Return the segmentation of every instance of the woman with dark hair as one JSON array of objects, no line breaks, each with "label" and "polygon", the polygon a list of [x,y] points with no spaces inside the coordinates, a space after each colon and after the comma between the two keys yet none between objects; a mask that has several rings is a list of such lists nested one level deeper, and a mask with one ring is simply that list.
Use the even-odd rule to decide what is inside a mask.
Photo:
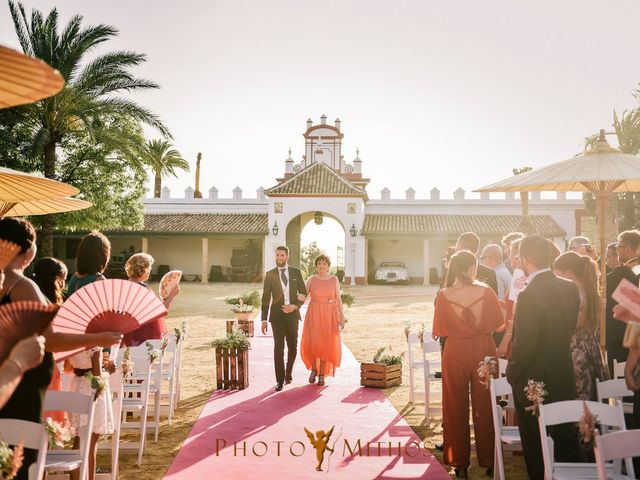
[{"label": "woman with dark hair", "polygon": [[[325,386],[325,376],[335,376],[335,369],[340,366],[341,358],[341,343],[339,330],[345,326],[343,307],[341,300],[340,287],[337,277],[329,274],[330,258],[323,254],[317,257],[314,262],[317,274],[309,278],[307,282],[307,296],[311,297],[305,317],[300,347],[302,359],[305,365],[311,372],[308,383],[315,383],[317,376],[318,386]],[[306,297],[300,295],[298,300],[305,301]]]},{"label": "woman with dark hair", "polygon": [[445,288],[438,293],[435,304],[433,336],[448,338],[442,355],[444,454],[444,462],[455,467],[456,477],[466,477],[470,461],[469,394],[471,395],[476,448],[479,465],[489,473],[493,470],[494,440],[490,394],[477,372],[479,365],[487,357],[496,357],[496,346],[491,334],[504,323],[503,310],[494,291],[485,284],[475,280],[477,265],[477,258],[470,251],[459,251],[451,257]]},{"label": "woman with dark hair", "polygon": [[69,280],[68,297],[77,290],[97,280],[105,280],[103,273],[106,269],[110,258],[111,246],[110,241],[101,233],[96,231],[88,234],[82,238],[77,250],[76,259],[76,271]]},{"label": "woman with dark hair", "polygon": [[32,278],[38,286],[40,290],[51,303],[61,306],[64,301],[63,289],[65,285],[68,272],[66,265],[61,261],[52,257],[46,257],[37,261],[34,266]]},{"label": "woman with dark hair", "polygon": [[[107,347],[120,342],[122,337],[121,333],[107,332],[79,335],[55,333],[50,328],[44,333],[46,353],[43,360],[37,367],[29,369],[24,367],[24,376],[11,397],[0,411],[0,418],[13,418],[36,422],[41,422],[42,409],[44,396],[52,378],[54,362],[52,352],[65,351],[80,347],[88,347],[97,345]],[[48,300],[39,289],[34,281],[24,276],[24,270],[32,263],[36,253],[36,233],[31,223],[23,219],[6,217],[0,219],[0,239],[15,243],[20,247],[20,251],[5,271],[5,281],[0,293],[0,305],[18,301],[35,301],[47,304]],[[25,480],[28,476],[28,468],[36,459],[35,450],[25,449],[25,460],[16,478]]]},{"label": "woman with dark hair", "polygon": [[571,340],[571,348],[577,392],[579,399],[597,401],[597,381],[607,379],[604,368],[598,344],[599,327],[598,314],[599,297],[598,290],[598,266],[590,257],[570,251],[559,256],[554,263],[554,270],[557,275],[574,283],[578,289],[580,299],[578,319],[575,332]]}]

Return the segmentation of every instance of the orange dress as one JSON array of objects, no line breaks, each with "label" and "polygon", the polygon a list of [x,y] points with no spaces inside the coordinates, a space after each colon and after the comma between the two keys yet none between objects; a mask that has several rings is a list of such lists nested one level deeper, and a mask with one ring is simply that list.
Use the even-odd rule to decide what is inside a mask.
[{"label": "orange dress", "polygon": [[323,280],[313,277],[308,281],[307,293],[311,299],[305,316],[300,349],[302,359],[307,369],[312,369],[319,373],[320,361],[324,361],[324,376],[335,376],[335,369],[340,366],[341,358],[341,343],[339,331],[339,315],[336,295],[337,281],[336,277],[332,276]]},{"label": "orange dress", "polygon": [[[491,335],[494,330],[503,324],[503,313],[496,295],[489,287],[482,296],[466,308],[451,300],[441,291],[436,298],[433,328],[433,335],[447,338],[443,351],[442,358],[444,452],[444,463],[460,468],[469,467],[470,460],[469,392],[471,396],[476,449],[479,465],[486,468],[493,467],[494,437],[489,389],[482,384],[477,372],[480,363],[486,355],[496,357],[496,345]],[[473,313],[473,306],[482,300],[478,319]]]}]

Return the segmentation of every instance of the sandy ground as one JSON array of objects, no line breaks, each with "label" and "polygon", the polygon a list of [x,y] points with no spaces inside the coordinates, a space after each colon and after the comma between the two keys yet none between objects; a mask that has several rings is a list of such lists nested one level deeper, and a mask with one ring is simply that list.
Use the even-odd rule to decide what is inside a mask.
[{"label": "sandy ground", "polygon": [[[183,383],[182,398],[171,426],[164,421],[161,427],[159,442],[154,443],[151,435],[141,468],[136,466],[137,452],[120,452],[120,479],[148,480],[161,478],[178,451],[214,388],[214,358],[211,343],[213,339],[224,335],[225,321],[233,317],[223,299],[262,286],[257,284],[212,284],[206,285],[183,283],[180,297],[175,302],[167,322],[168,328],[179,327],[185,320],[188,326],[188,337],[185,345],[182,372]],[[404,327],[407,321],[416,332],[423,323],[430,332],[435,288],[416,286],[359,286],[351,288],[351,292],[356,298],[356,304],[347,310],[348,324],[343,334],[343,340],[359,361],[370,361],[378,348],[384,346],[399,354],[406,350]],[[432,413],[431,423],[425,424],[423,403],[413,407],[409,405],[409,376],[407,361],[403,364],[403,385],[384,391],[391,402],[429,447],[442,441],[441,413],[439,409]],[[526,479],[522,456],[505,458],[506,477],[510,479]],[[476,458],[472,458],[470,478],[487,479],[484,469],[474,467]],[[441,398],[438,392],[432,404],[439,408]],[[101,455],[99,465],[108,465],[108,459]],[[433,453],[441,459],[440,453],[433,447]]]}]

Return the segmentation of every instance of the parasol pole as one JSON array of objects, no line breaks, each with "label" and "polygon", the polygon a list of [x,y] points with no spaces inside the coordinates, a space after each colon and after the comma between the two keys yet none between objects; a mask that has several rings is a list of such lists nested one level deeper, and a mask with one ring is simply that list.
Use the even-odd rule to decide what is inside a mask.
[{"label": "parasol pole", "polygon": [[606,193],[598,192],[596,196],[597,223],[599,224],[600,264],[600,325],[600,345],[603,352],[604,352],[606,345],[606,275],[606,231],[605,211],[608,201],[608,197]]}]

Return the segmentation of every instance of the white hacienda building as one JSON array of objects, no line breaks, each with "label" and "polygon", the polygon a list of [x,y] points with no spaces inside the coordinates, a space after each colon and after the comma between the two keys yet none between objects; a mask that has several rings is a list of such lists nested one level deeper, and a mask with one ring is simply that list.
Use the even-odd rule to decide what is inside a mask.
[{"label": "white hacienda building", "polygon": [[[193,188],[187,188],[181,198],[172,197],[168,188],[163,188],[161,198],[145,198],[144,228],[140,231],[115,231],[107,233],[112,242],[115,266],[129,252],[146,251],[155,257],[154,273],[159,268],[182,269],[186,277],[203,281],[226,279],[239,275],[239,279],[257,280],[262,272],[275,266],[274,251],[277,246],[285,244],[291,249],[291,264],[299,264],[300,234],[307,222],[327,216],[339,222],[344,230],[344,267],[346,284],[364,284],[371,276],[375,267],[384,261],[402,261],[408,266],[412,281],[427,284],[441,275],[441,258],[447,246],[453,244],[460,232],[475,231],[483,242],[499,242],[502,235],[515,230],[521,220],[521,202],[513,193],[495,199],[484,193],[477,199],[466,198],[462,188],[455,191],[452,199],[441,199],[439,189],[431,190],[429,198],[416,198],[416,192],[410,187],[401,198],[392,198],[389,189],[382,190],[380,198],[370,199],[366,190],[369,179],[363,177],[359,155],[350,163],[346,163],[342,150],[343,135],[339,119],[329,126],[324,115],[316,126],[308,119],[305,135],[305,152],[299,164],[290,157],[285,160],[285,172],[269,189],[258,188],[255,198],[245,198],[241,189],[235,188],[231,198],[220,198],[214,186],[201,198],[195,198]],[[547,200],[537,192],[529,200],[530,219],[540,234],[550,238],[563,247],[566,238],[579,233],[579,220],[584,211],[583,200],[567,199],[563,192]],[[71,265],[80,234],[55,238],[55,253]]]}]

